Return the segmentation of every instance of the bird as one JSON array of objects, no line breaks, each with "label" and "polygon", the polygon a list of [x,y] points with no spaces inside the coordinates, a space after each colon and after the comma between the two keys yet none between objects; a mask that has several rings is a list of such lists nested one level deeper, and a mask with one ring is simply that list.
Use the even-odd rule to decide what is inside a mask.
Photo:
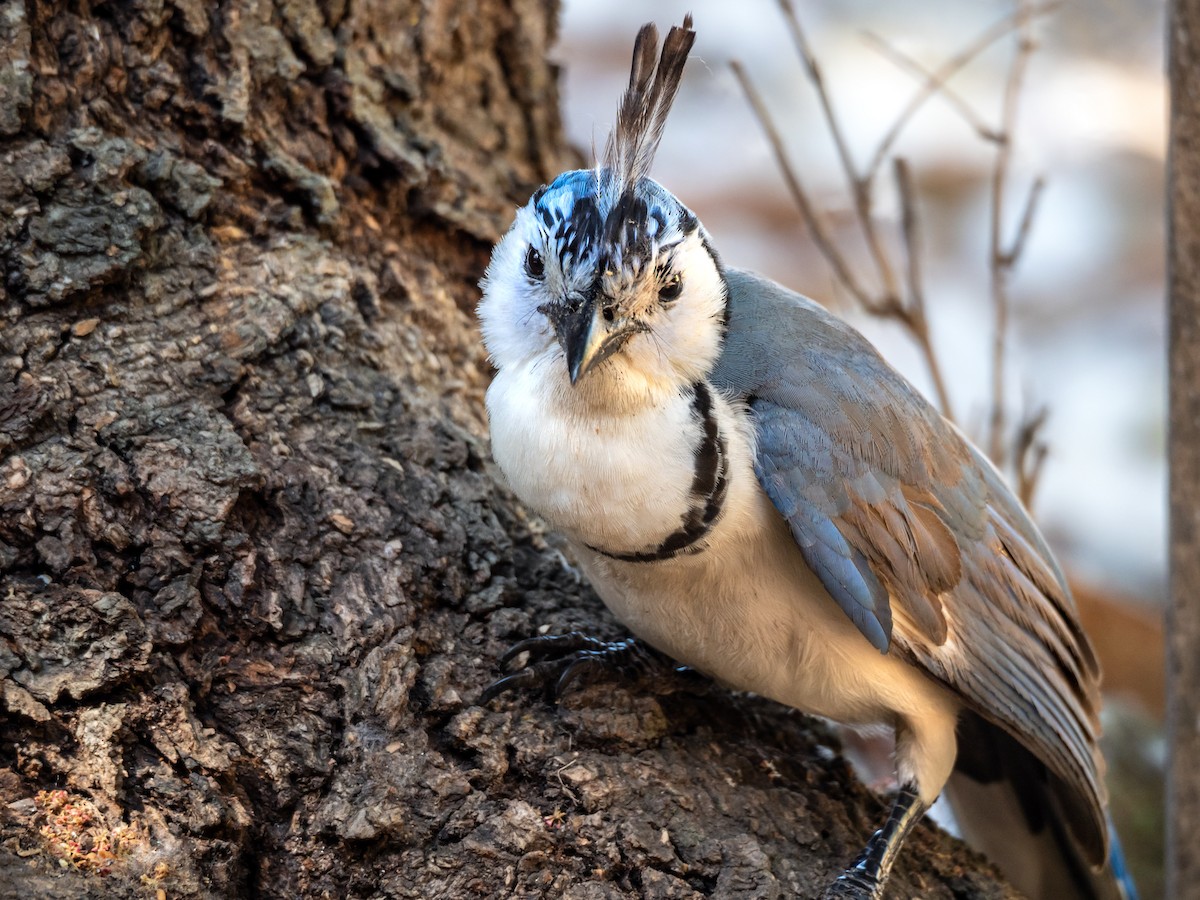
[{"label": "bird", "polygon": [[1099,736],[1099,668],[1060,567],[1029,515],[987,458],[892,367],[860,333],[817,303],[761,276],[724,264],[697,215],[649,174],[695,38],[690,15],[661,42],[653,22],[636,35],[630,78],[602,155],[592,168],[567,171],[534,193],[492,251],[478,309],[483,341],[495,371],[486,398],[493,459],[516,497],[560,533],[598,596],[634,637],[610,643],[576,633],[531,638],[510,649],[505,664],[527,653],[528,666],[485,689],[480,700],[557,677],[559,688],[606,665],[640,666],[664,659],[727,685],[848,726],[888,725],[894,729],[897,793],[886,821],[828,889],[826,897],[880,898],[905,837],[945,790],[963,833],[1030,898],[1134,898],[1107,810]]}]

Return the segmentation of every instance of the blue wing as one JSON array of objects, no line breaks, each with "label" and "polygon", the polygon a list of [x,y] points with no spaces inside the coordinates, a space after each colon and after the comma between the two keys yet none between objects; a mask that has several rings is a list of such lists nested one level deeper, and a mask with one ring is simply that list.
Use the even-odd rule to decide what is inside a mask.
[{"label": "blue wing", "polygon": [[813,302],[756,276],[729,269],[730,319],[724,351],[712,378],[717,387],[747,402],[757,429],[756,473],[764,489],[789,526],[800,552],[835,600],[875,648],[899,654],[954,689],[974,710],[1010,733],[1049,767],[1051,790],[1060,793],[1066,808],[1086,811],[1070,824],[1090,860],[1097,865],[1105,860],[1107,841],[1098,739],[1098,665],[1077,623],[1074,605],[1064,579],[1037,530],[990,463],[889,366],[860,334]]}]

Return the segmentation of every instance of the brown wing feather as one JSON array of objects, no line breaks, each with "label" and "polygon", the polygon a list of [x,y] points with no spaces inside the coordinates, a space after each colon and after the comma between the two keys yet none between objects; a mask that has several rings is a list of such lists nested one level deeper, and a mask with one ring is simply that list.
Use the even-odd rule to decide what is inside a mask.
[{"label": "brown wing feather", "polygon": [[[953,689],[971,708],[1012,735],[1047,767],[1046,781],[1088,859],[1099,866],[1106,858],[1105,796],[1098,742],[1098,667],[1064,579],[1034,524],[988,461],[889,366],[857,332],[810,301],[750,274],[728,270],[731,317],[725,348],[713,380],[732,394],[747,397],[758,424],[759,465],[771,477],[762,483],[805,549],[804,537],[833,565],[828,530],[831,524],[850,546],[839,564],[863,567],[886,589],[892,649]],[[835,598],[840,585],[826,583]]]},{"label": "brown wing feather", "polygon": [[[903,653],[972,700],[977,711],[1002,726],[1033,751],[1053,773],[1050,786],[1063,808],[1089,813],[1069,816],[1067,824],[1093,864],[1102,864],[1107,857],[1107,828],[1104,817],[1103,760],[1099,753],[1098,674],[1090,646],[1074,620],[1073,603],[1064,582],[1040,580],[1040,585],[1005,549],[1004,534],[1014,532],[1014,525],[1004,511],[989,503],[985,538],[963,546],[963,579],[948,595],[944,604],[950,641],[939,644],[930,640],[926,632],[901,613],[895,618],[896,643]],[[1043,558],[1024,559],[1029,568],[1046,568]]]}]

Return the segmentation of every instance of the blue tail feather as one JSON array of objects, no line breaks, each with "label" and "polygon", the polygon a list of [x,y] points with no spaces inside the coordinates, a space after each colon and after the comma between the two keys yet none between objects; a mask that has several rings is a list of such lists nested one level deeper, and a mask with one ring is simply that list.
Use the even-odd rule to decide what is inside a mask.
[{"label": "blue tail feather", "polygon": [[1110,815],[1107,820],[1110,840],[1109,866],[1114,877],[1124,893],[1125,900],[1138,900],[1139,895],[1127,865],[1123,849]]}]

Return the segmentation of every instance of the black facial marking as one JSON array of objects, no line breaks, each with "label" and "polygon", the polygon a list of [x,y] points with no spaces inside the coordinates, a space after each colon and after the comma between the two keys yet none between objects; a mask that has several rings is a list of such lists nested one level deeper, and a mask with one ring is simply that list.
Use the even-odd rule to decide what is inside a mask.
[{"label": "black facial marking", "polygon": [[706,382],[700,381],[692,386],[692,411],[702,426],[703,435],[695,450],[694,474],[691,489],[693,502],[682,518],[681,527],[672,533],[652,550],[632,553],[611,552],[594,546],[589,549],[614,559],[629,562],[650,562],[671,559],[685,551],[696,552],[700,549],[694,546],[709,533],[722,511],[728,488],[728,473],[725,463],[727,448],[714,414],[711,392]]},{"label": "black facial marking", "polygon": [[703,234],[701,242],[704,248],[712,260],[717,270],[723,273],[723,268],[720,259],[707,234]]},{"label": "black facial marking", "polygon": [[570,218],[559,223],[554,237],[562,260],[569,256],[578,261],[586,257],[599,238],[602,225],[599,210],[593,197],[585,196],[575,201]]},{"label": "black facial marking", "polygon": [[724,302],[722,308],[722,338],[728,331],[731,313],[730,295],[728,285],[720,259],[716,251],[712,246],[707,234],[703,234],[701,243],[703,247],[712,260],[721,280]]},{"label": "black facial marking", "polygon": [[696,230],[699,223],[697,218],[685,207],[681,207],[679,215],[679,228],[682,235],[686,237]]},{"label": "black facial marking", "polygon": [[559,205],[540,205],[541,192],[535,195],[535,209],[549,237],[560,264],[564,266],[568,260],[578,262],[587,258],[600,239],[603,226],[596,198],[586,195],[577,197],[566,214]]},{"label": "black facial marking", "polygon": [[[623,257],[631,257],[637,259],[647,259],[651,256],[653,245],[653,238],[647,227],[650,216],[648,204],[631,190],[627,190],[617,201],[609,213],[604,229],[604,244],[610,247],[621,246]],[[654,219],[659,228],[653,234],[660,234],[665,223],[661,214],[656,209]]]}]

